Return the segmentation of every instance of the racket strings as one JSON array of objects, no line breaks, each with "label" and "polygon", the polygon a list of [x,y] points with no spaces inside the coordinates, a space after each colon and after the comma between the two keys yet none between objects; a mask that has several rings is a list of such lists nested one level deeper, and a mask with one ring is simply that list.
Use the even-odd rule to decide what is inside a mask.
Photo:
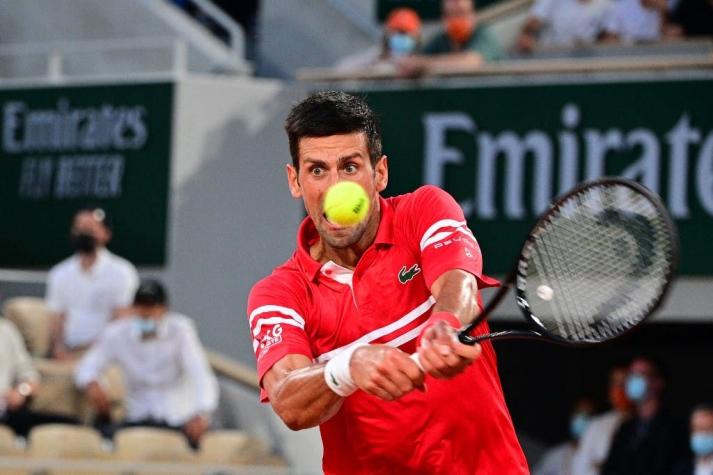
[{"label": "racket strings", "polygon": [[533,234],[527,255],[527,298],[532,314],[545,330],[556,336],[578,342],[602,341],[620,334],[635,325],[648,314],[667,282],[672,264],[672,241],[668,225],[658,209],[647,197],[622,184],[587,189],[563,202]]}]

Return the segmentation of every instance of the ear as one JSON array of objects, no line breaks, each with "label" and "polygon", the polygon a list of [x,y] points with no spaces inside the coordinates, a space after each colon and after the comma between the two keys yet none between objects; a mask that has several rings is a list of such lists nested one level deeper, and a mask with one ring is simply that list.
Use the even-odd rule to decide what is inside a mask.
[{"label": "ear", "polygon": [[302,196],[301,185],[300,187],[298,176],[298,172],[293,165],[287,164],[285,169],[286,171],[288,186],[292,197],[299,200]]},{"label": "ear", "polygon": [[377,162],[375,166],[375,179],[376,189],[379,193],[383,191],[387,187],[388,181],[388,161],[386,155],[382,155]]}]

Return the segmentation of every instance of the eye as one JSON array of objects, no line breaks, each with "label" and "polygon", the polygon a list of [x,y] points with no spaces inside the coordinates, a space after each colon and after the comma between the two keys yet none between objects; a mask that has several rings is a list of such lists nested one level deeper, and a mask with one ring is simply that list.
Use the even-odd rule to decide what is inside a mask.
[{"label": "eye", "polygon": [[353,163],[348,163],[344,168],[345,172],[349,174],[353,174],[357,172],[359,170],[358,169],[357,165]]},{"label": "eye", "polygon": [[315,167],[310,168],[310,173],[314,176],[318,177],[323,175],[324,174],[324,170],[322,167],[318,166],[313,166]]}]

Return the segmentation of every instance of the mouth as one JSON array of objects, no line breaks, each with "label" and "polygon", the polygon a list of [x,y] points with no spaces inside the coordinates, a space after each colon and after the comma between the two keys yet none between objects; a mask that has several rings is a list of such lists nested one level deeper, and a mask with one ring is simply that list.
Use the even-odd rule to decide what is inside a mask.
[{"label": "mouth", "polygon": [[330,231],[336,232],[341,231],[345,231],[353,227],[354,226],[347,226],[338,224],[333,222],[329,220],[325,214],[323,214],[322,217],[326,228]]}]

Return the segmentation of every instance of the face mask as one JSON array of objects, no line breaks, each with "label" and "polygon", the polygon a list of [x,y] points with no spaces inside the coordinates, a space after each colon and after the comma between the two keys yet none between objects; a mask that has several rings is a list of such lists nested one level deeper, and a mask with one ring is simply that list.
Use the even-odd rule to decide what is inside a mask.
[{"label": "face mask", "polygon": [[645,377],[640,375],[631,375],[627,377],[625,389],[626,394],[629,399],[634,402],[638,402],[642,401],[645,397],[648,389],[648,383]]},{"label": "face mask", "polygon": [[690,443],[691,449],[696,456],[705,456],[713,454],[713,432],[694,432],[691,436]]},{"label": "face mask", "polygon": [[464,44],[470,37],[474,30],[475,24],[471,16],[459,16],[446,19],[446,34],[457,44]]},{"label": "face mask", "polygon": [[72,246],[77,252],[87,254],[92,253],[96,249],[97,245],[96,238],[89,234],[85,233],[81,233],[75,234],[73,232],[70,236],[70,239]]},{"label": "face mask", "polygon": [[141,335],[151,335],[157,333],[157,323],[155,319],[135,318],[135,325]]},{"label": "face mask", "polygon": [[416,45],[416,40],[410,35],[402,33],[395,33],[388,37],[388,47],[392,56],[399,57],[408,55],[414,52]]},{"label": "face mask", "polygon": [[570,433],[574,439],[579,439],[587,428],[591,420],[590,416],[586,414],[582,413],[576,413],[572,418],[570,422]]}]

